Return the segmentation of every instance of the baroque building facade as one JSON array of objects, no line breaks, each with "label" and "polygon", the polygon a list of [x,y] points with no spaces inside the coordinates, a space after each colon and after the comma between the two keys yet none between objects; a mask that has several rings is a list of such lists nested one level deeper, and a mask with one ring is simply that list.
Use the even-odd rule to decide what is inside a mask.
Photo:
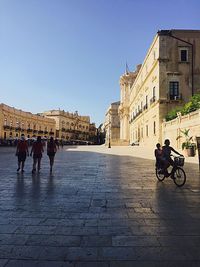
[{"label": "baroque building facade", "polygon": [[129,144],[130,136],[130,130],[129,117],[130,109],[129,111],[130,99],[130,94],[131,88],[134,82],[141,67],[141,65],[138,65],[136,71],[134,72],[127,72],[123,75],[120,78],[120,103],[118,111],[119,112],[120,122],[120,136],[121,144],[127,145]]},{"label": "baroque building facade", "polygon": [[20,137],[23,133],[26,138],[30,138],[40,136],[48,138],[51,136],[55,136],[55,121],[53,120],[40,115],[36,115],[29,112],[26,112],[9,106],[2,103],[1,105],[0,103],[0,138],[3,139],[14,139]]},{"label": "baroque building facade", "polygon": [[120,140],[120,121],[118,111],[120,103],[120,101],[116,102],[113,102],[109,107],[106,113],[105,122],[104,121],[105,137],[105,144],[110,146],[111,145],[118,145]]},{"label": "baroque building facade", "polygon": [[89,141],[94,142],[92,143],[97,143],[97,129],[95,123],[90,123],[89,128]]},{"label": "baroque building facade", "polygon": [[42,113],[42,115],[48,118],[54,119],[56,123],[56,138],[66,140],[89,140],[90,119],[90,117],[88,116],[80,116],[77,111],[74,113],[65,112],[64,110],[50,110]]},{"label": "baroque building facade", "polygon": [[[181,106],[188,101],[191,96],[200,91],[200,30],[160,30],[156,35],[149,49],[141,67],[134,72],[124,75],[120,78],[121,94],[121,103],[119,108],[121,128],[120,137],[123,140],[129,140],[130,143],[137,142],[141,145],[154,147],[157,142],[162,142],[162,126],[163,120],[167,113],[174,107]],[[129,125],[127,127],[127,121],[129,121]]]}]

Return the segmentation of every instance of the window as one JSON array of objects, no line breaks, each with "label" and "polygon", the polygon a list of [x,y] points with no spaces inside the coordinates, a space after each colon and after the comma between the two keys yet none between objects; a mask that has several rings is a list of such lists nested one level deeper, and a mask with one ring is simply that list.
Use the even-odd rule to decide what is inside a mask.
[{"label": "window", "polygon": [[148,138],[148,125],[146,125],[146,135]]},{"label": "window", "polygon": [[148,107],[148,96],[146,96],[146,99],[145,102],[146,100],[145,109],[149,108]]},{"label": "window", "polygon": [[183,62],[187,62],[188,60],[188,49],[180,49],[180,61]]},{"label": "window", "polygon": [[179,82],[171,81],[169,84],[169,88],[170,100],[175,100],[179,98]]},{"label": "window", "polygon": [[156,58],[156,51],[154,49],[153,54],[153,60],[157,59]]},{"label": "window", "polygon": [[156,134],[156,122],[154,120],[153,127],[153,132],[155,136]]},{"label": "window", "polygon": [[155,98],[155,87],[153,87],[153,98]]}]

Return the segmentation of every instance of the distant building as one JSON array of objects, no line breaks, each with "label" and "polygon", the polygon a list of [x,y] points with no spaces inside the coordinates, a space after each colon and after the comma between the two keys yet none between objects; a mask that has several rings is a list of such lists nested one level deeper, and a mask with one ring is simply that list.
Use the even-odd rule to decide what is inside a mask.
[{"label": "distant building", "polygon": [[49,138],[51,136],[55,136],[55,127],[56,125],[54,120],[45,117],[40,115],[36,115],[29,112],[23,111],[9,106],[2,103],[1,105],[0,103],[0,138],[3,139],[14,139],[20,137],[23,133],[26,138],[30,138],[40,136]]},{"label": "distant building", "polygon": [[89,128],[89,141],[94,142],[92,143],[97,143],[97,129],[95,123],[90,123]]},{"label": "distant building", "polygon": [[167,113],[174,107],[181,106],[188,101],[191,96],[195,93],[200,92],[200,30],[160,30],[156,35],[149,49],[141,67],[134,72],[125,74],[120,78],[121,98],[121,103],[119,108],[121,128],[120,138],[131,143],[137,141],[141,145],[154,147],[157,142],[162,142],[162,122]]},{"label": "distant building", "polygon": [[110,142],[111,145],[117,145],[119,144],[120,136],[120,121],[119,117],[118,110],[120,103],[120,101],[112,103],[111,104],[106,113],[105,122],[104,124],[106,136],[105,137],[105,142],[107,146]]},{"label": "distant building", "polygon": [[66,140],[89,140],[89,136],[90,118],[89,116],[80,116],[77,111],[74,113],[70,113],[63,110],[50,110],[42,113],[42,115],[48,118],[54,119],[56,122],[56,138]]},{"label": "distant building", "polygon": [[128,145],[130,141],[130,126],[129,122],[130,106],[130,94],[131,88],[138,74],[141,67],[141,63],[139,66],[138,64],[136,71],[134,72],[130,72],[126,73],[120,77],[120,97],[121,95],[119,110],[118,110],[120,118],[120,138],[121,144]]}]

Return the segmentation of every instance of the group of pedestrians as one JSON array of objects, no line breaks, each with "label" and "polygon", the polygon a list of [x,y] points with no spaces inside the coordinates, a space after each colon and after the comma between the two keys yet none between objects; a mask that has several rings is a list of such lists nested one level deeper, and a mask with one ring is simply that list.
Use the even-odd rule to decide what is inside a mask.
[{"label": "group of pedestrians", "polygon": [[[41,166],[41,161],[44,150],[44,146],[42,142],[41,136],[38,136],[36,141],[33,144],[31,149],[30,156],[33,156],[33,166],[32,171],[33,175],[37,170],[39,173]],[[18,166],[17,171],[18,173],[21,169],[22,174],[24,171],[24,167],[25,161],[27,156],[29,156],[29,151],[27,142],[25,139],[24,135],[22,135],[20,140],[18,142],[16,150],[16,155],[18,158]],[[52,170],[54,162],[54,158],[57,151],[57,147],[56,142],[55,142],[53,137],[51,137],[47,144],[47,154],[49,158],[50,166],[50,172],[52,172]]]}]

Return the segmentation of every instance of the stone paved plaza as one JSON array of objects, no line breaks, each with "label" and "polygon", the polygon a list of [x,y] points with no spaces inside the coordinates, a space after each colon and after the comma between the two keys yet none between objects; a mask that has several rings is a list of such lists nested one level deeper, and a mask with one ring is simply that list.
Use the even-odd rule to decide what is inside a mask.
[{"label": "stone paved plaza", "polygon": [[171,179],[167,179],[163,182],[158,182],[155,177],[153,161],[134,157],[102,154],[94,151],[81,151],[77,148],[72,149],[69,147],[59,150],[56,156],[54,173],[50,175],[47,155],[43,156],[41,174],[31,175],[32,158],[27,159],[24,174],[17,174],[17,160],[14,154],[14,148],[0,148],[0,267],[26,266],[53,267],[97,267],[155,267],[159,266],[168,267],[200,266],[200,179],[197,165],[186,164],[187,182],[183,188],[177,188]]}]

